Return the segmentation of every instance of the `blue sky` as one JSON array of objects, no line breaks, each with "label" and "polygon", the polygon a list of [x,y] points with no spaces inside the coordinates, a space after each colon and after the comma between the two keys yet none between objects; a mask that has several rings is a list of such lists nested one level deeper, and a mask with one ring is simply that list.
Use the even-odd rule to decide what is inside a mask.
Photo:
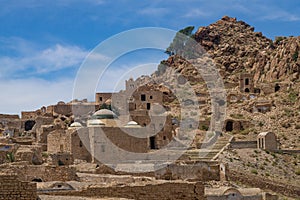
[{"label": "blue sky", "polygon": [[[34,110],[44,105],[53,104],[61,100],[68,101],[72,100],[72,90],[77,71],[84,59],[99,43],[120,32],[135,28],[148,27],[160,27],[177,30],[193,24],[196,28],[205,26],[216,21],[225,15],[236,17],[255,27],[256,31],[260,31],[268,37],[273,38],[280,35],[291,36],[300,36],[300,2],[296,0],[283,1],[279,0],[229,0],[225,1],[217,0],[204,1],[200,0],[163,0],[142,1],[134,0],[117,0],[113,1],[103,0],[42,0],[0,0],[0,86],[1,92],[0,113],[18,113],[22,110]],[[133,66],[149,63],[158,63],[167,56],[162,52],[154,51],[131,53],[126,59],[121,58],[115,62],[112,68],[116,71],[109,79],[121,76]],[[99,90],[107,91],[111,89],[110,85],[100,85]]]}]

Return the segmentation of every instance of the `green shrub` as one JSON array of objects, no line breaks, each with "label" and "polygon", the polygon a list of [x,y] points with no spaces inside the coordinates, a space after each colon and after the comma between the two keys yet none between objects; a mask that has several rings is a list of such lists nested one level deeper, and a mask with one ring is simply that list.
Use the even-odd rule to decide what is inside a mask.
[{"label": "green shrub", "polygon": [[257,170],[255,169],[253,169],[252,168],[251,173],[256,174],[258,174]]},{"label": "green shrub", "polygon": [[241,114],[231,114],[229,115],[233,118],[240,119],[244,119],[244,116]]},{"label": "green shrub", "polygon": [[298,58],[298,51],[297,51],[293,54],[292,59],[296,62]]},{"label": "green shrub", "polygon": [[295,103],[296,102],[298,97],[298,93],[294,92],[296,91],[292,91],[290,92],[288,98],[289,96],[289,101],[293,103]]}]

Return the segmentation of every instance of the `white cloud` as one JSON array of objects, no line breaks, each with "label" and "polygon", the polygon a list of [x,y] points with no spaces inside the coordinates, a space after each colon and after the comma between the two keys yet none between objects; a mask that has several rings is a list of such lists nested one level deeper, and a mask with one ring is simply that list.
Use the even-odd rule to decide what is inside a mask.
[{"label": "white cloud", "polygon": [[262,16],[262,19],[269,20],[273,20],[290,21],[300,21],[300,16],[295,15],[285,11],[281,10],[271,10],[273,11],[269,12]]},{"label": "white cloud", "polygon": [[70,101],[72,96],[73,80],[69,79],[65,79],[57,80],[53,82],[47,81],[40,79],[18,79],[14,80],[0,80],[0,92],[1,90],[0,99],[1,97],[0,109],[1,113],[14,113],[18,114],[22,111],[35,110],[40,108],[40,107],[54,104],[61,100],[66,101]]},{"label": "white cloud", "polygon": [[209,10],[205,11],[204,11],[201,9],[190,9],[192,10],[188,10],[188,12],[183,15],[183,17],[188,18],[193,18],[206,17],[212,14],[210,12]]},{"label": "white cloud", "polygon": [[166,8],[152,7],[148,7],[150,8],[145,8],[138,11],[139,14],[146,15],[151,15],[152,17],[154,16],[158,16],[159,14],[159,16],[167,14],[170,11]]},{"label": "white cloud", "polygon": [[67,68],[78,67],[82,62],[88,53],[87,51],[77,46],[57,44],[43,49],[37,45],[31,43],[21,39],[11,39],[3,40],[3,37],[0,41],[2,46],[1,49],[9,49],[14,52],[10,55],[0,56],[0,70],[1,74],[0,77],[4,78],[14,77],[18,74],[23,73],[32,75],[36,75],[43,74]]}]

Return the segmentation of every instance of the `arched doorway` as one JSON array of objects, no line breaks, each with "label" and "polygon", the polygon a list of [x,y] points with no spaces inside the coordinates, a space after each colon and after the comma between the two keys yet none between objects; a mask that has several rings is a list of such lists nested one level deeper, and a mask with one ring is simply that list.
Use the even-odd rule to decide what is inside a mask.
[{"label": "arched doorway", "polygon": [[245,91],[247,93],[251,92],[250,91],[249,88],[246,88]]},{"label": "arched doorway", "polygon": [[231,132],[233,129],[233,121],[227,121],[226,123],[226,127],[225,130],[226,128],[226,132]]}]

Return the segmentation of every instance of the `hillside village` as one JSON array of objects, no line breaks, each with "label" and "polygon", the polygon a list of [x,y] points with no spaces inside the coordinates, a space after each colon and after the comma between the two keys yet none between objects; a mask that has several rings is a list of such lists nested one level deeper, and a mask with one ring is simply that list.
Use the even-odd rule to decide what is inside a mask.
[{"label": "hillside village", "polygon": [[[206,27],[200,27],[191,37],[206,50],[206,55],[188,60],[176,54],[161,62],[156,72],[149,76],[142,76],[135,80],[131,78],[125,82],[125,89],[117,93],[96,92],[94,101],[83,100],[61,101],[54,105],[44,106],[34,111],[22,111],[21,116],[15,115],[0,114],[0,155],[1,173],[0,196],[4,199],[49,199],[59,197],[60,199],[79,198],[104,199],[108,198],[129,199],[251,199],[256,200],[297,199],[300,195],[300,59],[298,55],[300,48],[300,37],[278,37],[272,41],[246,23],[224,15],[222,19]],[[209,83],[206,77],[211,77],[211,72],[197,73],[197,66],[209,66],[212,62],[223,80],[225,97],[218,91],[209,91]],[[178,100],[178,88],[183,88],[186,93]],[[194,99],[189,97],[188,90],[194,91]],[[180,112],[183,106],[186,112]],[[166,150],[167,154],[158,154]]]}]

